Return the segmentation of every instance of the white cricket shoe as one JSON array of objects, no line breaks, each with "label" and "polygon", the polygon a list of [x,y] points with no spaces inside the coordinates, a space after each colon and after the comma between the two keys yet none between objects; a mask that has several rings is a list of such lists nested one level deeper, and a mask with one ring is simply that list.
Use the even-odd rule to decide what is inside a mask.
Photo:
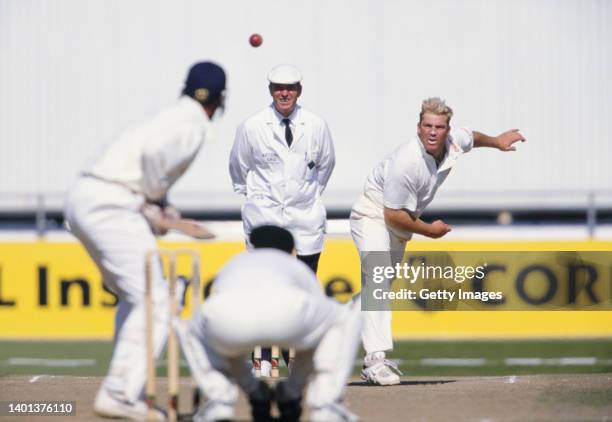
[{"label": "white cricket shoe", "polygon": [[[271,376],[272,365],[271,362],[262,359],[261,361],[260,368],[260,376],[263,377],[270,378]],[[256,374],[254,366],[251,371],[253,376],[256,377]]]},{"label": "white cricket shoe", "polygon": [[361,373],[361,377],[370,384],[384,386],[401,384],[399,375],[403,375],[396,364],[386,359],[384,352],[376,352],[371,354],[367,354],[364,360],[364,364]]},{"label": "white cricket shoe", "polygon": [[102,387],[98,392],[95,399],[93,409],[97,415],[108,418],[121,418],[133,420],[165,421],[166,416],[161,410],[154,408],[150,414],[147,404],[141,400],[134,402],[130,402],[124,399],[121,393],[114,392]]},{"label": "white cricket shoe", "polygon": [[340,403],[335,403],[319,408],[311,408],[310,411],[309,421],[314,422],[355,422],[359,421],[358,416],[349,411],[347,407]]},{"label": "white cricket shoe", "polygon": [[225,403],[223,402],[209,401],[200,406],[196,414],[193,418],[193,422],[208,422],[228,420],[233,420],[235,416],[234,407],[232,404]]}]

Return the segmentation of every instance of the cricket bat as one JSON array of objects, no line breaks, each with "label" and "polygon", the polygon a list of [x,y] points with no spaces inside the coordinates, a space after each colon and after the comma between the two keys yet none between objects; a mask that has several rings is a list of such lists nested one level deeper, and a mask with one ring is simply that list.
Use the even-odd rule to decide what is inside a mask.
[{"label": "cricket bat", "polygon": [[187,219],[171,219],[163,218],[158,222],[162,229],[177,231],[187,235],[196,239],[202,239],[202,240],[215,238],[216,236],[204,226],[195,220]]}]

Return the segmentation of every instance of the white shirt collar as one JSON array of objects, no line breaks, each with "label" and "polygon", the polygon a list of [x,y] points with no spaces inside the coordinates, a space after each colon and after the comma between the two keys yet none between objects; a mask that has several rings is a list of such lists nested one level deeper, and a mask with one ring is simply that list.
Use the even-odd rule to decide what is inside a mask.
[{"label": "white shirt collar", "polygon": [[457,151],[458,147],[452,141],[450,134],[445,141],[445,152],[443,157],[439,165],[436,163],[436,159],[431,155],[427,152],[423,144],[418,135],[416,136],[416,140],[418,144],[424,158],[432,164],[437,167],[438,171],[449,166],[446,164],[454,164],[454,158],[450,163],[451,157],[455,157],[456,154],[452,154]]},{"label": "white shirt collar", "polygon": [[271,107],[273,116],[275,116],[279,125],[282,125],[282,121],[286,118],[290,119],[292,124],[296,124],[295,123],[298,116],[299,110],[301,108],[297,103],[292,113],[287,117],[284,116],[278,112],[274,106],[273,102],[270,106]]}]

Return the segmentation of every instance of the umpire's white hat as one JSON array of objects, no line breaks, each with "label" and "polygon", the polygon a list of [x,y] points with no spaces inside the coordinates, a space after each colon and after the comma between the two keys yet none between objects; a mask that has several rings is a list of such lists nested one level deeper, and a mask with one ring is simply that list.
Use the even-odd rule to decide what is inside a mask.
[{"label": "umpire's white hat", "polygon": [[270,71],[268,75],[268,79],[270,83],[281,84],[295,84],[300,83],[302,79],[302,75],[299,69],[292,65],[286,64],[281,64],[276,66]]}]

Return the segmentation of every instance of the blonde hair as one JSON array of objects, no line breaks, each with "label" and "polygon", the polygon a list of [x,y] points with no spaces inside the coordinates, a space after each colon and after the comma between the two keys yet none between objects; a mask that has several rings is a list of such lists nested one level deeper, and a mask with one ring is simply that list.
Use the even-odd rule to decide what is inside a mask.
[{"label": "blonde hair", "polygon": [[426,99],[422,103],[422,108],[419,117],[419,123],[421,122],[425,113],[429,113],[438,115],[442,115],[447,117],[447,124],[449,123],[453,115],[453,111],[450,107],[446,105],[445,101],[437,97],[431,97]]}]

